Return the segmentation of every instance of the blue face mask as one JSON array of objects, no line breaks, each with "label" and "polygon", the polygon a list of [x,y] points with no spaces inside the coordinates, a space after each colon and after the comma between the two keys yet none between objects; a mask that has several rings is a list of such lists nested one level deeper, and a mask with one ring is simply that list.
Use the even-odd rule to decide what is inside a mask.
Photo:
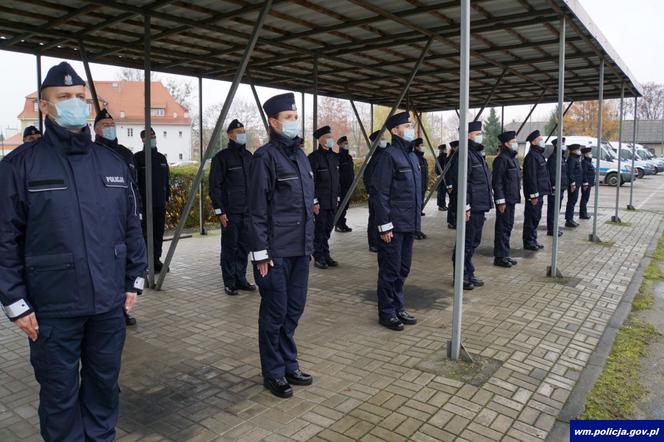
[{"label": "blue face mask", "polygon": [[297,120],[292,121],[282,121],[282,131],[283,135],[287,137],[292,139],[299,135],[299,130],[300,126]]},{"label": "blue face mask", "polygon": [[152,148],[156,148],[157,146],[156,140],[155,138],[151,138],[150,141],[150,147]]},{"label": "blue face mask", "polygon": [[246,133],[237,133],[236,136],[235,142],[241,145],[246,145],[247,137],[246,138]]},{"label": "blue face mask", "polygon": [[404,130],[404,133],[402,138],[407,141],[413,141],[415,137],[415,130],[412,128],[408,128]]},{"label": "blue face mask", "polygon": [[55,103],[57,112],[57,117],[54,118],[57,124],[65,128],[72,129],[78,129],[84,127],[87,123],[87,121],[90,111],[88,104],[84,101],[78,98],[73,98]]},{"label": "blue face mask", "polygon": [[108,140],[112,140],[116,139],[117,135],[116,134],[116,128],[113,126],[109,126],[111,127],[106,127],[102,128],[102,137]]},{"label": "blue face mask", "polygon": [[514,142],[516,143],[511,143],[510,148],[511,146],[511,148],[514,152],[518,151],[518,143]]},{"label": "blue face mask", "polygon": [[379,147],[382,148],[386,148],[387,146],[387,141],[385,140],[380,140],[379,143]]},{"label": "blue face mask", "polygon": [[329,149],[331,149],[334,145],[334,140],[333,142],[332,138],[328,138],[325,143],[325,147]]},{"label": "blue face mask", "polygon": [[476,143],[481,144],[483,140],[483,136],[481,134],[476,136],[475,137],[473,141]]}]

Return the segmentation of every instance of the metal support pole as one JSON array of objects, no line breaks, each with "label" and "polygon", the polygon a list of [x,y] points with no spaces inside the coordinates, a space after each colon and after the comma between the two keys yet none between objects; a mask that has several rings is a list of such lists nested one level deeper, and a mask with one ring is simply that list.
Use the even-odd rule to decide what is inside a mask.
[{"label": "metal support pole", "polygon": [[637,126],[638,120],[638,114],[637,110],[638,102],[638,98],[636,95],[634,98],[634,110],[633,131],[632,154],[632,158],[631,171],[632,179],[630,183],[630,196],[629,203],[627,207],[628,210],[635,210],[633,203],[633,188],[635,179],[634,172],[634,166],[636,151]]},{"label": "metal support pole", "polygon": [[[374,152],[378,146],[382,135],[386,129],[387,120],[394,114],[403,100],[424,60],[427,53],[434,39],[430,38],[425,45],[404,86],[394,105],[391,109],[386,119],[382,124],[379,134],[371,144],[369,151],[359,171],[355,176],[354,180],[344,198],[339,205],[339,207],[345,207],[349,201],[363,175],[369,161]],[[341,214],[341,211],[337,211],[332,225],[336,225]]]},{"label": "metal support pole", "polygon": [[459,105],[460,111],[458,159],[457,220],[454,274],[454,292],[452,334],[448,355],[453,360],[458,360],[461,354],[461,340],[464,260],[465,248],[466,222],[465,218],[466,208],[467,175],[468,161],[468,127],[469,87],[470,43],[470,0],[461,0],[460,21],[460,101]]},{"label": "metal support pole", "polygon": [[253,82],[251,84],[250,82],[250,87],[261,117],[261,119],[264,125],[266,131],[269,137],[269,127],[267,119],[263,109],[261,105],[260,100]]},{"label": "metal support pole", "polygon": [[595,179],[594,210],[593,217],[593,231],[589,238],[590,241],[596,242],[600,242],[600,239],[597,234],[597,224],[599,200],[599,178],[601,151],[601,144],[603,128],[602,129],[603,119],[603,108],[604,86],[604,61],[603,57],[600,61],[599,74],[598,97],[598,121],[597,144],[597,155],[595,161],[596,162],[595,166],[596,170]]},{"label": "metal support pole", "polygon": [[79,41],[79,48],[85,72],[88,85],[95,109],[97,115],[101,110],[97,94],[95,85],[92,77],[91,72],[89,65],[87,54],[85,47],[82,41]]},{"label": "metal support pole", "polygon": [[[155,254],[154,256],[153,222],[154,216],[152,203],[153,199],[152,178],[152,162],[150,138],[151,136],[151,17],[145,14],[144,19],[144,116],[145,122],[144,131],[144,137],[149,141],[144,143],[145,169],[145,178],[144,182],[146,199],[143,203],[146,226],[146,240],[148,252],[148,283],[150,288],[154,288],[155,274]],[[168,267],[165,265],[161,273],[166,274]]]},{"label": "metal support pole", "polygon": [[[551,130],[547,135],[547,137],[545,140],[545,145],[549,140],[552,134],[557,131],[558,126],[558,122],[556,122],[554,126]],[[570,101],[570,102],[563,113],[563,118],[567,113],[570,109],[574,103],[574,101]]]},{"label": "metal support pole", "polygon": [[501,106],[501,133],[504,132],[504,112],[505,106]]},{"label": "metal support pole", "polygon": [[349,99],[352,109],[355,115],[361,130],[363,136],[369,148],[371,147],[371,143],[358,111],[354,102],[352,99]]},{"label": "metal support pole", "polygon": [[612,222],[618,223],[622,222],[621,221],[618,214],[619,208],[620,189],[620,185],[622,181],[621,168],[621,154],[622,146],[624,110],[624,94],[625,84],[624,79],[621,85],[620,106],[619,127],[618,150],[618,162],[617,166],[618,174],[618,178],[616,186],[616,191],[615,214],[611,217]]},{"label": "metal support pole", "polygon": [[[558,140],[562,140],[563,134],[564,119],[563,106],[564,102],[565,68],[566,23],[566,16],[562,15],[560,20],[559,41],[558,99]],[[551,265],[548,271],[548,276],[555,278],[561,276],[557,268],[558,262],[558,250],[559,242],[558,227],[560,211],[561,191],[561,181],[562,157],[557,157],[560,159],[556,163],[556,170],[555,185],[553,239],[551,257]],[[545,196],[541,195],[542,199]]]},{"label": "metal support pole", "polygon": [[486,98],[477,114],[474,119],[473,121],[478,121],[480,117],[485,109],[485,108],[493,97],[494,94],[498,86],[499,86],[503,79],[507,71],[507,68],[505,68],[497,80],[492,88],[492,89],[489,94]]},{"label": "metal support pole", "polygon": [[[199,167],[204,167],[205,164],[203,160],[202,150],[203,142],[203,81],[202,76],[198,76],[199,108]],[[205,226],[205,196],[203,190],[203,183],[202,179],[199,188],[199,232],[202,236],[207,234]]]},{"label": "metal support pole", "polygon": [[371,133],[373,133],[374,127],[374,107],[373,102],[370,106],[370,117]]},{"label": "metal support pole", "polygon": [[43,117],[39,103],[41,99],[42,70],[41,67],[41,54],[37,53],[36,56],[36,62],[37,84],[37,93],[38,107],[37,105],[38,113],[38,126],[41,133],[45,132],[44,131],[43,124]]},{"label": "metal support pole", "polygon": [[[302,130],[302,139],[304,140],[306,130],[305,125],[306,118],[305,117],[305,95],[303,91],[301,94],[301,110]],[[265,128],[268,129],[270,128]]]},{"label": "metal support pole", "polygon": [[[314,57],[313,62],[314,85],[313,108],[313,115],[312,134],[317,130],[318,118],[318,61],[317,57]],[[317,142],[316,138],[312,136],[312,151],[316,151],[317,147]],[[303,138],[305,135],[303,132]]]},{"label": "metal support pole", "polygon": [[518,129],[516,133],[518,135],[521,131],[529,119],[541,100],[547,89],[543,89],[539,96],[537,100],[532,107],[527,115]]},{"label": "metal support pole", "polygon": [[[431,142],[427,132],[424,127],[421,121],[421,114],[415,113],[417,119],[419,124],[422,129],[422,133],[433,156],[434,160],[435,168],[439,174],[434,185],[430,191],[429,191],[428,195],[424,201],[422,207],[426,207],[432,195],[436,190],[440,181],[439,178],[443,176],[443,171],[437,159],[437,156]],[[422,183],[423,187],[427,185],[427,183]]]},{"label": "metal support pole", "polygon": [[[225,119],[227,115],[240,82],[244,75],[251,55],[253,51],[264,24],[265,20],[274,0],[266,0],[260,13],[255,23],[254,28],[245,48],[242,58],[234,77],[209,141],[205,152],[203,164],[208,160],[212,152],[214,146],[218,140]],[[164,269],[168,269],[183,230],[194,200],[193,192],[190,192],[168,251],[164,265]],[[192,184],[192,189],[198,186],[203,176],[203,167],[200,166]],[[163,270],[159,276],[156,287],[160,291],[167,272]]]}]

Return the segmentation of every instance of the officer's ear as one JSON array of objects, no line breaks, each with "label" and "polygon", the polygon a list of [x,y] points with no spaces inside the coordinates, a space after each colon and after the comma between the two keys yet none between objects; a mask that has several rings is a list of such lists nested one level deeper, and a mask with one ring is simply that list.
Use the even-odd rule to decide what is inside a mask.
[{"label": "officer's ear", "polygon": [[50,95],[45,91],[43,91],[42,94],[41,98],[38,103],[39,109],[41,111],[42,115],[47,116],[51,115],[49,103],[48,103]]}]

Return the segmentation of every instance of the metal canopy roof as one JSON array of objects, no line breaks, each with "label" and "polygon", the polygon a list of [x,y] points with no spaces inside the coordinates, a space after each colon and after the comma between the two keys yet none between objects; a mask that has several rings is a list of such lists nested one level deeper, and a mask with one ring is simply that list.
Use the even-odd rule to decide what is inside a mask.
[{"label": "metal canopy roof", "polygon": [[[253,84],[310,93],[314,92],[314,58],[318,64],[318,94],[392,106],[427,41],[432,38],[432,45],[410,89],[409,98],[413,108],[422,111],[458,108],[459,56],[459,2],[440,0],[275,0],[248,66]],[[152,70],[212,79],[231,80],[263,2],[242,0],[4,0],[0,6],[0,49],[80,60],[79,41],[83,42],[90,62],[143,69],[144,14],[151,17]],[[474,0],[471,5],[471,54],[470,107],[480,107],[498,83],[489,106],[522,104],[557,101],[558,53],[558,30],[561,13],[567,15],[565,100],[597,100],[600,56],[606,61],[605,98],[619,98],[621,82],[626,81],[626,96],[642,95],[640,86],[576,0]]]}]

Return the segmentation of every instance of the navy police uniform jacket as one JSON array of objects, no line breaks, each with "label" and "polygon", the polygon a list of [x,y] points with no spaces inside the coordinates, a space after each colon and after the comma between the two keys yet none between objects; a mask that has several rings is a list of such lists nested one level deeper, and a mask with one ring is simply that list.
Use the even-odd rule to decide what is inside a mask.
[{"label": "navy police uniform jacket", "polygon": [[521,202],[520,196],[521,190],[521,180],[518,162],[516,158],[517,152],[510,150],[502,150],[498,156],[494,160],[492,174],[492,184],[495,202],[496,205],[505,204],[517,204]]},{"label": "navy police uniform jacket", "polygon": [[330,149],[325,149],[319,146],[317,150],[311,153],[308,157],[313,175],[315,186],[316,203],[320,204],[320,210],[332,210],[336,209],[340,196],[339,158],[337,154]]},{"label": "navy police uniform jacket", "polygon": [[[157,148],[151,148],[151,155],[152,179],[152,207],[165,207],[170,197],[169,174],[169,167],[166,157],[157,150]],[[138,178],[141,200],[147,205],[146,192],[146,176],[145,151],[142,150],[134,154],[134,160],[138,173]]]},{"label": "navy police uniform jacket", "polygon": [[425,157],[423,152],[415,151],[416,157],[417,155],[421,173],[421,178],[422,188],[425,192],[428,184],[429,169],[428,168],[428,162]]},{"label": "navy police uniform jacket", "polygon": [[354,162],[352,157],[347,149],[341,149],[341,150],[338,156],[339,162],[339,167],[340,189],[342,194],[344,194],[348,191],[351,186],[355,176],[354,173]]},{"label": "navy police uniform jacket", "polygon": [[583,172],[579,156],[574,154],[570,154],[567,159],[567,167],[569,182],[569,186],[576,185],[577,188],[580,188],[583,181]]},{"label": "navy police uniform jacket", "polygon": [[471,140],[468,140],[468,172],[467,191],[466,210],[470,210],[473,212],[487,212],[493,208],[493,201],[491,187],[491,180],[489,170],[483,154],[484,146]]},{"label": "navy police uniform jacket", "polygon": [[550,179],[545,159],[543,155],[542,150],[538,147],[533,145],[524,159],[523,168],[523,189],[526,199],[538,198],[552,193]]},{"label": "navy police uniform jacket", "polygon": [[421,230],[422,187],[420,166],[417,157],[413,151],[410,143],[397,136],[393,136],[391,145],[385,149],[376,163],[370,182],[370,196],[375,206],[376,224],[380,233],[384,233],[393,230],[397,232],[417,232]]},{"label": "navy police uniform jacket", "polygon": [[446,159],[446,163],[448,168],[444,175],[444,181],[447,189],[452,189],[455,193],[457,189],[458,169],[458,150],[456,150]]},{"label": "navy police uniform jacket", "polygon": [[[550,180],[551,189],[555,189],[556,171],[557,164],[556,159],[557,158],[563,159],[563,154],[556,151],[550,154],[547,160],[547,168]],[[563,160],[561,163],[561,189],[565,190],[570,185],[567,170],[567,162]]]},{"label": "navy police uniform jacket", "polygon": [[229,214],[247,214],[247,198],[248,176],[252,155],[245,146],[229,140],[228,147],[220,151],[213,157],[209,177],[209,195],[216,215]]},{"label": "navy police uniform jacket", "polygon": [[442,171],[444,171],[446,163],[447,163],[447,154],[443,152],[440,152],[436,160],[438,164],[438,165],[435,169],[435,171],[436,175],[440,175]]},{"label": "navy police uniform jacket", "polygon": [[123,306],[126,292],[143,288],[143,276],[148,264],[135,199],[131,190],[131,175],[124,161],[108,149],[92,142],[88,126],[78,135],[58,126],[47,119],[45,136],[35,142],[24,144],[8,155],[0,164],[0,294],[0,299],[7,315],[13,320],[34,311],[38,317],[68,318],[101,314]]},{"label": "navy police uniform jacket", "polygon": [[370,189],[371,177],[372,177],[377,164],[387,148],[377,147],[374,152],[365,168],[363,175],[363,182],[366,190],[370,197]]},{"label": "navy police uniform jacket", "polygon": [[307,156],[299,147],[300,139],[291,139],[272,131],[269,142],[256,151],[251,161],[249,170],[248,207],[250,220],[249,225],[249,244],[252,261],[259,262],[275,257],[294,257],[311,255],[313,251],[314,223],[313,205],[315,197],[313,175]]},{"label": "navy police uniform jacket", "polygon": [[130,172],[132,189],[136,198],[137,205],[139,213],[140,214],[142,210],[141,207],[142,201],[140,198],[140,193],[138,187],[138,173],[135,165],[133,152],[128,148],[123,145],[119,144],[117,138],[112,141],[100,136],[96,136],[95,141],[96,143],[108,148],[122,158],[125,163],[128,167]]},{"label": "navy police uniform jacket", "polygon": [[595,167],[593,163],[593,159],[584,157],[581,162],[582,170],[583,174],[582,185],[592,187],[595,185],[595,178],[596,180],[595,172]]}]

